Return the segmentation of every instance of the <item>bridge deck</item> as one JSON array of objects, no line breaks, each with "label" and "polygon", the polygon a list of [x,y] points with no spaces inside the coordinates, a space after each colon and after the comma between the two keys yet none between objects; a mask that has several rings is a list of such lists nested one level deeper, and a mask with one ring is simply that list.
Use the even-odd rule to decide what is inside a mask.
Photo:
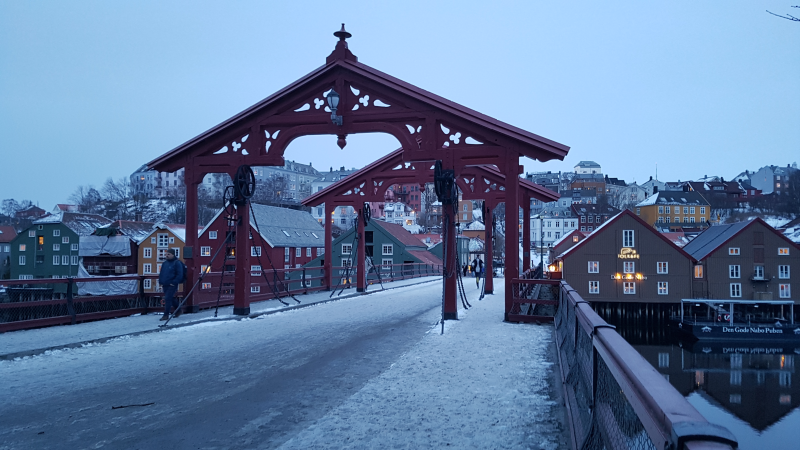
[{"label": "bridge deck", "polygon": [[[53,351],[26,358],[0,361],[8,395],[0,410],[1,440],[12,447],[89,446],[100,444],[122,447],[317,448],[323,447],[384,448],[567,448],[565,416],[557,383],[552,325],[522,325],[502,322],[504,298],[502,289],[479,302],[476,288],[465,282],[472,308],[460,314],[460,320],[447,322],[443,336],[435,324],[440,314],[441,282],[431,282],[249,320],[196,323],[163,333],[147,333],[81,348]],[[107,338],[135,329],[141,321],[151,330],[158,319],[155,315],[3,334],[0,340],[16,345],[18,351],[36,341],[53,347],[105,333]],[[305,304],[328,294],[301,297]],[[184,315],[178,321],[196,321],[199,315]],[[118,409],[113,406],[145,405]]]}]

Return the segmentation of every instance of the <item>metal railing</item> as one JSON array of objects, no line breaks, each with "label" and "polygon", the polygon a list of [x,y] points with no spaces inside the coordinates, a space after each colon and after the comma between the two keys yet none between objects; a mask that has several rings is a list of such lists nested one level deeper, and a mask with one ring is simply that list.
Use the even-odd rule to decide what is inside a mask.
[{"label": "metal railing", "polygon": [[[86,321],[140,314],[163,310],[160,292],[146,292],[144,286],[146,280],[156,280],[157,275],[152,276],[120,277],[69,278],[63,279],[4,280],[2,284],[6,289],[5,294],[0,295],[0,332],[34,328],[62,324],[73,324]],[[107,281],[119,282],[126,281],[128,293],[112,295],[99,295],[81,294],[82,291],[98,291]]]},{"label": "metal railing", "polygon": [[555,316],[555,336],[562,384],[569,423],[572,449],[646,449],[669,450],[692,449],[735,449],[738,445],[736,439],[726,428],[710,423],[609,324],[598,316],[588,303],[566,282],[554,280],[520,280],[513,280],[515,295],[522,297],[521,293],[533,288],[530,283],[538,283],[543,287],[557,290],[557,308]]}]

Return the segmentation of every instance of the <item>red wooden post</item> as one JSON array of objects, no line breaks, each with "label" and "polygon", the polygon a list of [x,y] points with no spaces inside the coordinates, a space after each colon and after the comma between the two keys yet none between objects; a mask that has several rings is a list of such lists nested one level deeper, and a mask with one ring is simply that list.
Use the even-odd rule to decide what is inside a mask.
[{"label": "red wooden post", "polygon": [[[193,249],[189,258],[184,251],[183,259],[187,267],[186,282],[183,287],[186,294],[194,284],[199,270],[196,266],[199,254],[199,248],[197,247],[198,235],[198,186],[202,179],[202,174],[196,172],[193,168],[191,163],[187,163],[184,172],[184,178],[186,186],[186,219],[185,246]],[[197,312],[199,309],[197,298],[199,296],[195,293],[185,304],[186,312]]]},{"label": "red wooden post", "polygon": [[520,189],[518,177],[519,172],[519,156],[517,152],[509,150],[506,157],[505,172],[506,179],[505,188],[505,259],[505,311],[504,318],[506,321],[513,305],[513,279],[519,278],[519,205]]},{"label": "red wooden post", "polygon": [[523,226],[522,246],[523,248],[523,271],[527,270],[531,268],[531,263],[530,248],[531,244],[530,215],[530,194],[523,194],[522,208]]},{"label": "red wooden post", "polygon": [[324,261],[324,282],[326,286],[326,290],[331,290],[333,286],[332,283],[332,226],[332,214],[335,207],[331,201],[325,203],[324,209],[326,210],[323,218],[325,230],[323,257]]},{"label": "red wooden post", "polygon": [[366,292],[366,277],[365,262],[366,258],[365,249],[365,228],[362,221],[362,209],[356,209],[357,215],[355,224],[356,230],[355,232],[358,233],[358,246],[356,255],[357,261],[356,267],[357,275],[357,283],[356,288],[357,292]]},{"label": "red wooden post", "polygon": [[485,266],[486,270],[485,277],[485,294],[493,294],[493,244],[492,246],[493,235],[492,224],[494,204],[487,201],[485,203],[485,215],[484,219],[485,229],[485,243],[486,257]]},{"label": "red wooden post", "polygon": [[246,205],[238,205],[237,210],[236,237],[236,254],[234,302],[233,314],[238,315],[250,315],[250,264],[251,240],[249,239],[250,227],[250,208]]}]

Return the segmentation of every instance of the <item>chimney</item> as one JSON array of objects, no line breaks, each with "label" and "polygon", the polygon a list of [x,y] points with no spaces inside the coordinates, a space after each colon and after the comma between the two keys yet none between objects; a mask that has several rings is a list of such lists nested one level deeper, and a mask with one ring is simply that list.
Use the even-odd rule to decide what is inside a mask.
[{"label": "chimney", "polygon": [[135,221],[142,221],[142,213],[140,212],[136,212],[135,215]]},{"label": "chimney", "polygon": [[651,175],[649,180],[652,181],[653,178],[652,177]]}]

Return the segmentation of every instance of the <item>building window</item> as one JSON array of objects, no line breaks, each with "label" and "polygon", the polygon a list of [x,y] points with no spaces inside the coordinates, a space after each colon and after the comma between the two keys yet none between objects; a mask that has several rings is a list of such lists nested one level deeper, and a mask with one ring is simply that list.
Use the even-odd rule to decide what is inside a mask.
[{"label": "building window", "polygon": [[741,297],[741,283],[731,283],[730,286],[730,295],[732,298],[736,298]]},{"label": "building window", "polygon": [[200,255],[203,256],[210,256],[211,247],[209,246],[201,246],[201,250]]},{"label": "building window", "polygon": [[35,237],[35,232],[36,231],[32,230],[28,232],[28,237]]},{"label": "building window", "polygon": [[393,255],[393,245],[391,244],[384,244],[382,247],[382,254],[385,255]]},{"label": "building window", "polygon": [[201,288],[202,289],[211,289],[212,286],[210,282],[203,282]]},{"label": "building window", "polygon": [[[69,256],[67,255],[63,255],[62,258],[62,265],[69,265]],[[78,256],[74,257],[77,258],[77,257]]]},{"label": "building window", "polygon": [[588,223],[594,223],[594,216],[589,215],[588,218]]},{"label": "building window", "polygon": [[779,270],[779,279],[789,279],[790,277],[790,266],[788,265],[780,265],[778,266]]},{"label": "building window", "polygon": [[592,226],[588,226],[587,229],[587,231],[591,232],[593,229],[593,227]]},{"label": "building window", "polygon": [[703,278],[703,266],[701,265],[697,265],[695,266],[694,267],[694,278],[699,279]]},{"label": "building window", "polygon": [[636,292],[636,283],[634,282],[623,282],[623,290],[624,294],[635,294]]},{"label": "building window", "polygon": [[577,236],[573,236],[572,239],[573,243],[577,243],[579,241],[579,237]]},{"label": "building window", "polygon": [[302,249],[301,247],[297,247],[295,250],[295,257],[298,258],[302,256]]},{"label": "building window", "polygon": [[764,266],[760,265],[756,265],[755,267],[754,265],[754,279],[763,280],[764,278]]},{"label": "building window", "polygon": [[640,208],[636,208],[636,214],[639,215],[640,215]]},{"label": "building window", "polygon": [[588,273],[599,273],[599,261],[588,261]]},{"label": "building window", "polygon": [[348,255],[351,254],[352,250],[352,244],[342,244],[342,249],[341,253],[344,255]]},{"label": "building window", "polygon": [[665,220],[666,223],[670,223],[671,221],[670,217],[666,217]]},{"label": "building window", "polygon": [[674,222],[676,223],[680,223],[680,217],[675,216],[677,217],[674,218]]},{"label": "building window", "polygon": [[683,209],[683,214],[688,214],[689,212],[688,213],[689,209],[688,206],[684,206]]},{"label": "building window", "polygon": [[393,264],[393,259],[389,258],[386,258],[382,259],[382,270],[385,271],[390,271]]},{"label": "building window", "polygon": [[217,239],[217,231],[209,231],[209,239],[213,240]]},{"label": "building window", "polygon": [[623,264],[623,272],[626,273],[635,273],[635,262],[631,261],[625,261]]},{"label": "building window", "polygon": [[260,286],[251,286],[251,293],[260,293]]},{"label": "building window", "polygon": [[778,251],[778,255],[781,256],[787,256],[790,254],[789,249],[790,248],[779,248]]},{"label": "building window", "polygon": [[157,235],[158,241],[157,246],[165,248],[168,247],[169,241],[169,235],[167,234],[159,234]]},{"label": "building window", "polygon": [[688,218],[690,219],[690,223],[695,223],[695,217],[691,216],[693,217]]},{"label": "building window", "polygon": [[704,210],[707,208],[703,207],[700,207],[700,214],[703,215],[704,215],[706,211]]},{"label": "building window", "polygon": [[779,287],[779,297],[782,298],[790,298],[791,296],[790,288],[790,284],[780,284]]},{"label": "building window", "polygon": [[664,212],[664,207],[662,206],[658,206],[658,212],[659,214],[663,214]]},{"label": "building window", "polygon": [[71,255],[71,265],[78,265],[79,261],[79,257],[77,255],[73,255],[72,257]]},{"label": "building window", "polygon": [[324,253],[324,248],[322,247],[318,247],[317,250],[316,255],[319,256],[323,255]]},{"label": "building window", "polygon": [[585,216],[581,216],[581,223],[586,223],[586,218]]},{"label": "building window", "polygon": [[143,258],[152,258],[152,248],[146,247],[143,250]]},{"label": "building window", "polygon": [[289,262],[290,258],[290,251],[289,247],[285,247],[284,250],[284,262]]},{"label": "building window", "polygon": [[260,257],[261,255],[261,247],[259,246],[251,246],[251,256],[256,256]]},{"label": "building window", "polygon": [[152,273],[152,264],[148,263],[144,263],[146,264],[143,264],[143,272],[144,274],[148,274]]},{"label": "building window", "polygon": [[[349,258],[341,258],[341,266],[343,267],[347,267],[351,266],[351,259]],[[288,266],[287,267],[288,269]]]},{"label": "building window", "polygon": [[634,247],[634,230],[623,230],[623,247]]},{"label": "building window", "polygon": [[689,221],[689,217],[687,216],[686,216],[683,218],[683,222],[686,223],[690,222]]},{"label": "building window", "polygon": [[56,237],[60,236],[60,230],[58,229],[54,229],[53,232],[53,236]]},{"label": "building window", "polygon": [[259,265],[251,265],[251,272],[261,272],[261,266]]},{"label": "building window", "polygon": [[309,247],[306,250],[306,257],[311,257],[312,255],[312,249],[313,248]]},{"label": "building window", "polygon": [[60,244],[53,244],[53,251],[60,251]]},{"label": "building window", "polygon": [[668,295],[668,282],[658,282],[658,295]]},{"label": "building window", "polygon": [[733,255],[737,256],[740,255],[740,248],[735,248],[731,247],[730,249],[729,247],[729,255]]},{"label": "building window", "polygon": [[156,237],[151,237],[150,242],[152,244],[156,244]]},{"label": "building window", "polygon": [[589,281],[589,294],[599,294],[599,281]]},{"label": "building window", "polygon": [[62,238],[62,243],[64,244],[68,244],[69,242],[69,237],[67,236],[63,237]]},{"label": "building window", "polygon": [[585,226],[581,226],[580,229],[580,231],[584,232],[586,231],[586,227]]},{"label": "building window", "polygon": [[660,274],[668,274],[668,262],[657,262],[657,273]]},{"label": "building window", "polygon": [[78,246],[79,248],[78,244],[74,244],[76,243],[72,244],[71,245],[71,250],[73,251],[77,251],[79,250]]},{"label": "building window", "polygon": [[670,214],[671,212],[671,208],[670,206],[666,206],[666,214]]},{"label": "building window", "polygon": [[210,271],[208,265],[201,265],[201,273],[206,273]]},{"label": "building window", "polygon": [[53,265],[59,265],[60,263],[60,256],[58,255],[54,255],[53,258]]},{"label": "building window", "polygon": [[737,279],[740,278],[740,266],[738,265],[729,265],[729,278],[733,278]]},{"label": "building window", "polygon": [[694,214],[696,213],[695,211],[695,207],[690,207],[690,214]]}]

